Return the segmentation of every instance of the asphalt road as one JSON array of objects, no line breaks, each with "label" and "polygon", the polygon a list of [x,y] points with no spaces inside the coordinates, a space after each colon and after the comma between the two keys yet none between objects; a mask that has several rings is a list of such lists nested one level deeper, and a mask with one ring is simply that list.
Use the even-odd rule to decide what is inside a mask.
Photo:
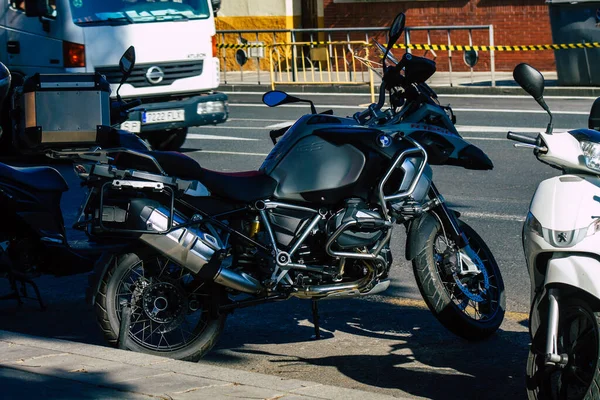
[{"label": "asphalt road", "polygon": [[[508,127],[527,131],[544,129],[549,119],[531,98],[523,97],[460,97],[442,96],[441,101],[454,107],[462,135],[484,150],[494,162],[495,170],[486,172],[470,171],[455,167],[434,167],[434,181],[444,196],[485,239],[498,261],[505,281],[508,313],[501,330],[490,339],[481,343],[468,343],[450,334],[423,308],[410,265],[403,260],[404,234],[399,228],[393,237],[392,248],[396,253],[390,289],[382,295],[366,299],[321,302],[321,321],[325,339],[314,342],[309,302],[296,300],[236,311],[229,319],[225,332],[217,346],[202,362],[235,368],[414,398],[465,399],[524,399],[524,371],[528,341],[526,314],[529,307],[529,281],[522,252],[520,232],[530,199],[538,182],[557,173],[536,160],[530,150],[515,149],[505,137]],[[270,109],[260,103],[260,94],[230,94],[230,120],[223,125],[193,129],[183,151],[211,170],[232,171],[257,169],[272,146],[267,134],[270,128],[293,121],[309,109],[303,104]],[[85,274],[64,278],[42,277],[38,282],[50,307],[43,313],[31,303],[19,308],[12,301],[2,302],[0,308],[3,329],[97,344],[104,344],[90,307],[84,303]],[[587,118],[593,99],[549,98],[547,102],[555,114],[555,130],[587,126]],[[351,115],[370,100],[368,96],[338,95],[311,95],[319,111],[332,107],[336,114]],[[67,225],[73,220],[82,196],[69,165],[57,165],[71,186],[62,203]]]}]

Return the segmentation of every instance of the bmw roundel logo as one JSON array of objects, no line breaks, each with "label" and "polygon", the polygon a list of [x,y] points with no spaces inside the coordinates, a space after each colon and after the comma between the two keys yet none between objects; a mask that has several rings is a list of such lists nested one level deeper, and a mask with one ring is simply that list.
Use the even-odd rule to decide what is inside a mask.
[{"label": "bmw roundel logo", "polygon": [[380,147],[388,147],[390,146],[392,142],[392,138],[389,135],[385,134],[380,134],[377,139],[378,143]]}]

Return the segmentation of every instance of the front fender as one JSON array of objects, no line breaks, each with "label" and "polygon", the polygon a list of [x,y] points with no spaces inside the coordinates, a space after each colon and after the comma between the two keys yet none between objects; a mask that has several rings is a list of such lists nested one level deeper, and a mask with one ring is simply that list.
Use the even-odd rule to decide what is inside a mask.
[{"label": "front fender", "polygon": [[554,258],[549,261],[546,275],[545,286],[556,284],[561,284],[570,286],[585,291],[597,299],[600,299],[600,261],[594,258],[583,255],[571,255],[571,256],[560,258]]},{"label": "front fender", "polygon": [[412,261],[427,244],[427,241],[432,231],[437,230],[437,225],[440,223],[431,215],[427,213],[413,220],[412,220],[407,230],[406,250],[405,254],[407,261]]}]

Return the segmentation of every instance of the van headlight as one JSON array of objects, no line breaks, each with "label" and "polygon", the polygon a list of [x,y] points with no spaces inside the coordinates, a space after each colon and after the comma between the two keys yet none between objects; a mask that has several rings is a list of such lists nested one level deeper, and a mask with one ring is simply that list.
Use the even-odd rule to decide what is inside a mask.
[{"label": "van headlight", "polygon": [[583,153],[586,166],[590,169],[600,172],[600,143],[590,142],[592,141],[581,140],[580,145]]}]

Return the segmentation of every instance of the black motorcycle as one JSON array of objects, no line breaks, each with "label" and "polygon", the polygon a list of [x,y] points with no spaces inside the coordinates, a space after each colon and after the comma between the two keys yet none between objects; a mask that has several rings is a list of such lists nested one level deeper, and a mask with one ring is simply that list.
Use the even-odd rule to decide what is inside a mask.
[{"label": "black motorcycle", "polygon": [[[97,163],[81,170],[91,189],[82,210],[80,220],[91,238],[120,238],[130,246],[124,251],[107,251],[97,263],[90,281],[89,293],[105,337],[111,342],[133,350],[197,361],[213,347],[222,331],[227,314],[236,309],[294,297],[312,300],[317,324],[317,300],[358,297],[380,293],[388,288],[393,258],[389,243],[395,224],[403,224],[407,230],[406,258],[412,261],[418,285],[433,314],[452,332],[470,340],[481,340],[495,332],[503,320],[505,305],[504,284],[496,261],[482,238],[449,208],[433,183],[431,164],[457,165],[473,169],[492,169],[488,156],[453,133],[426,122],[407,124],[420,127],[405,135],[402,122],[390,118],[370,126],[363,115],[352,119],[317,113],[311,105],[313,112],[300,118],[282,136],[257,172],[223,173],[204,169],[194,160],[179,153],[96,151]],[[414,63],[386,70],[384,86],[388,89],[401,81],[407,86],[424,87],[414,73]],[[268,92],[263,99],[269,107],[300,100],[281,92]],[[389,49],[403,32],[404,14],[398,15],[390,29]],[[409,101],[411,109],[403,112],[405,120],[422,108]],[[427,101],[420,104],[433,110],[435,103]],[[447,112],[439,105],[439,115]]]},{"label": "black motorcycle", "polygon": [[[40,306],[45,308],[38,289],[32,279],[44,273],[67,275],[90,271],[100,255],[107,251],[115,252],[124,247],[122,239],[82,240],[68,240],[60,207],[61,197],[69,188],[64,178],[56,169],[49,167],[31,167],[19,168],[0,163],[0,206],[4,213],[3,221],[0,225],[0,273],[9,280],[11,291],[2,299],[15,299],[21,303],[23,298],[29,298],[28,287],[34,290]],[[109,101],[110,85],[100,74],[70,74],[44,75],[36,74],[15,90],[11,113],[14,129],[13,143],[20,153],[29,155],[44,154],[52,158],[86,160],[90,163],[96,163],[95,150],[101,147],[149,151],[149,145],[134,134],[113,128],[126,119],[129,111],[141,104],[139,101],[123,102],[117,93],[117,101]],[[121,58],[122,84],[126,81],[135,63],[135,51],[131,46]],[[6,100],[12,76],[5,66],[0,64],[0,104]],[[107,123],[86,129],[86,125],[95,124],[94,113],[102,113]],[[96,181],[84,179],[84,185],[90,187],[100,184]],[[86,112],[78,113],[73,108],[80,104]],[[77,125],[77,131],[71,132],[63,127]],[[48,132],[45,127],[54,127],[55,132]],[[13,132],[2,132],[9,136]]]}]

